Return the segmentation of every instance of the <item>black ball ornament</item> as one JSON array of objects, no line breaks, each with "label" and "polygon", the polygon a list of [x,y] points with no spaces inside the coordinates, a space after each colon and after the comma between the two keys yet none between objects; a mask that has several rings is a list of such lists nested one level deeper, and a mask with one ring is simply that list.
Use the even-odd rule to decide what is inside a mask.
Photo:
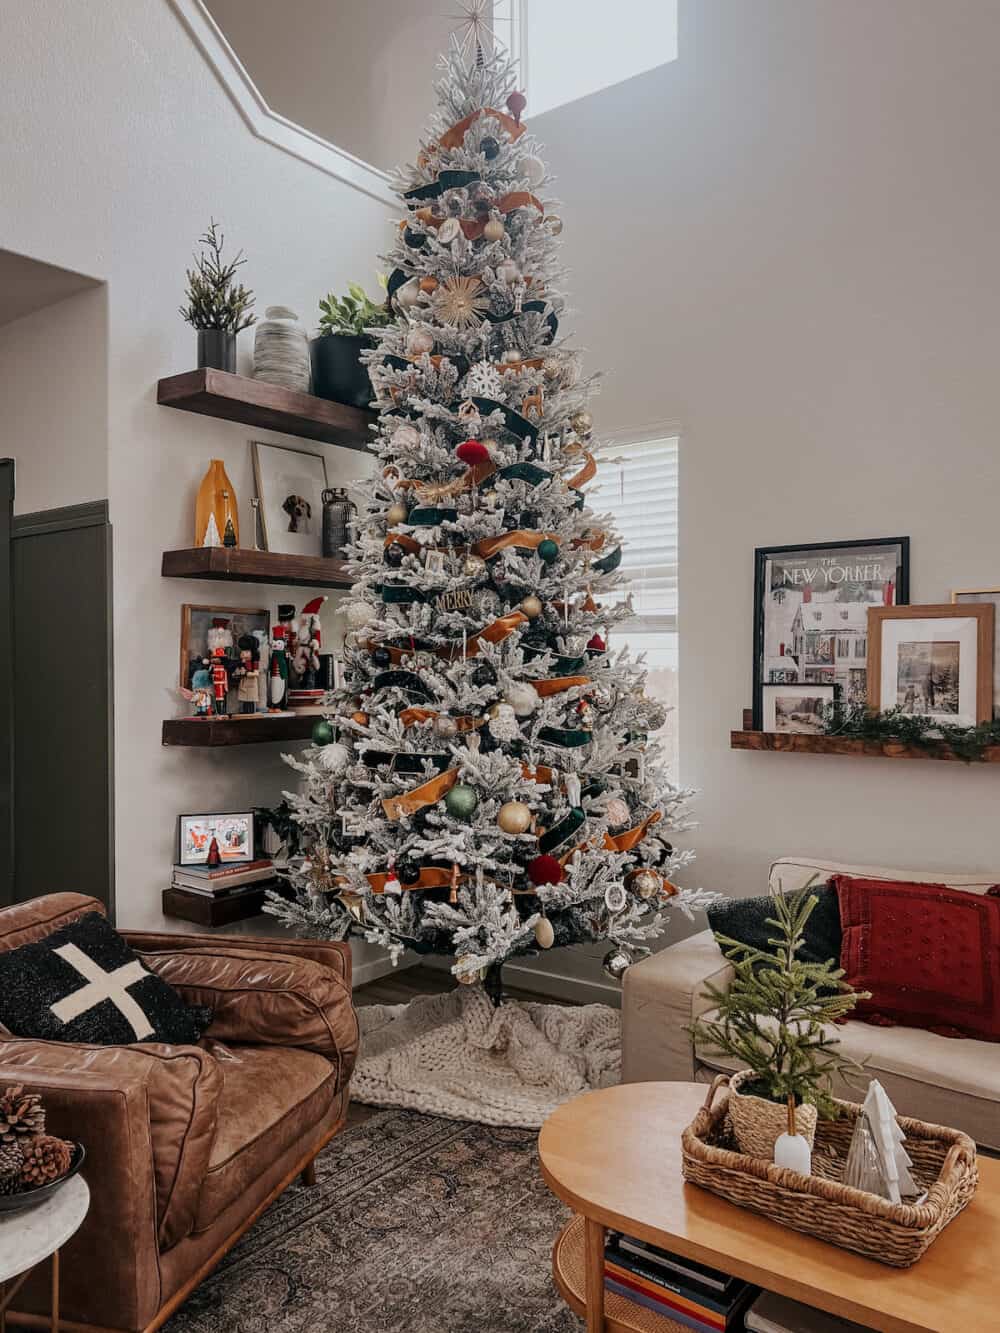
[{"label": "black ball ornament", "polygon": [[418,232],[408,227],[404,231],[404,240],[407,246],[411,248],[418,249],[422,248],[426,243],[427,238],[425,233]]},{"label": "black ball ornament", "polygon": [[530,510],[521,511],[519,518],[519,524],[522,529],[531,530],[536,529],[538,524],[538,514]]},{"label": "black ball ornament", "polygon": [[406,857],[397,862],[395,868],[398,879],[403,885],[411,885],[419,882],[421,871],[420,865],[413,858]]},{"label": "black ball ornament", "polygon": [[484,136],[479,145],[480,150],[488,161],[492,161],[499,155],[500,149],[500,145],[497,139],[492,136]]},{"label": "black ball ornament", "polygon": [[372,651],[372,662],[374,666],[380,669],[386,669],[391,665],[392,659],[390,651],[384,647],[379,647]]},{"label": "black ball ornament", "polygon": [[483,663],[474,670],[471,677],[471,683],[476,687],[485,687],[494,684],[496,680],[496,674],[494,668],[488,663]]},{"label": "black ball ornament", "polygon": [[392,542],[385,548],[384,555],[385,562],[390,568],[397,569],[401,566],[406,553],[404,548],[399,542]]}]

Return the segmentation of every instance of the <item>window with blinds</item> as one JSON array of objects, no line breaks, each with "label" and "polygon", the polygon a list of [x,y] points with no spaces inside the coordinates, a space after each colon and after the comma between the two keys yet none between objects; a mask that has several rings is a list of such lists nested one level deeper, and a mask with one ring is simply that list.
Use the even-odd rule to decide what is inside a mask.
[{"label": "window with blinds", "polygon": [[[588,504],[597,514],[611,513],[622,539],[623,553],[621,568],[627,582],[613,596],[622,601],[631,593],[634,615],[613,630],[609,647],[627,645],[633,654],[645,653],[647,692],[672,710],[677,707],[678,523],[678,472],[679,436],[667,434],[628,441],[608,449],[609,460],[599,465],[595,484],[588,496]],[[672,715],[659,735],[672,775],[677,773],[677,729]]]}]

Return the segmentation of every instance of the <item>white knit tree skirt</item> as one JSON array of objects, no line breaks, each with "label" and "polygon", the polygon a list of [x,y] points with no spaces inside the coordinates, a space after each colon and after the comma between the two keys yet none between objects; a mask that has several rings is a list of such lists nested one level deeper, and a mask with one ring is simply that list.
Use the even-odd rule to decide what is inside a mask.
[{"label": "white knit tree skirt", "polygon": [[362,1036],[361,1055],[351,1081],[351,1098],[367,1104],[401,1108],[497,1126],[538,1127],[556,1106],[579,1093],[620,1082],[620,1016],[617,1010],[599,1004],[577,1007],[509,1001],[495,1008],[480,984],[435,996],[419,996],[406,1005],[375,1005],[359,1009]]}]

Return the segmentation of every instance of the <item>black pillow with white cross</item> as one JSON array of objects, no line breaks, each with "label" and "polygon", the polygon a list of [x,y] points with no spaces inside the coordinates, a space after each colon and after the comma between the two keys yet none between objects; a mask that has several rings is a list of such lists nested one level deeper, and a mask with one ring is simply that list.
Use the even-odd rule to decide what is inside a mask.
[{"label": "black pillow with white cross", "polygon": [[143,963],[102,914],[93,911],[38,941],[0,953],[0,1022],[15,1037],[88,1044],[121,1045],[150,1041],[194,1045],[211,1020],[211,1010],[186,1004],[174,988],[144,967]]}]

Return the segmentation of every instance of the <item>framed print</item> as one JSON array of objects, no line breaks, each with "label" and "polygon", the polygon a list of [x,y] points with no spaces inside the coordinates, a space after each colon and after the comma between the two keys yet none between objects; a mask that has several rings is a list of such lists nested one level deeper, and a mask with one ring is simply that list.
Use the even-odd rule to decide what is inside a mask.
[{"label": "framed print", "polygon": [[239,638],[263,634],[263,642],[267,643],[270,636],[270,615],[267,609],[220,607],[184,603],[181,608],[180,685],[190,689],[191,664],[211,657],[212,648],[218,643],[225,648],[227,658],[237,658]]},{"label": "framed print", "polygon": [[995,718],[1000,719],[1000,587],[953,591],[951,597],[952,603],[960,605],[989,603],[994,606],[994,645],[993,714]]},{"label": "framed print", "polygon": [[443,575],[445,572],[445,553],[441,551],[429,549],[425,551],[424,560],[424,567],[427,573],[437,575]]},{"label": "framed print", "polygon": [[178,863],[183,866],[206,864],[212,839],[216,837],[223,864],[236,864],[253,861],[254,857],[254,817],[252,811],[241,812],[184,814],[179,816]]},{"label": "framed print", "polygon": [[834,684],[792,683],[763,684],[763,731],[790,734],[825,734],[827,716],[839,693],[839,687]]},{"label": "framed print", "polygon": [[753,729],[763,730],[763,685],[772,684],[836,685],[844,703],[865,702],[867,679],[867,612],[870,607],[905,605],[909,598],[909,538],[900,537],[759,548],[755,551]]},{"label": "framed print", "polygon": [[924,716],[952,725],[971,726],[991,720],[993,712],[994,607],[989,604],[948,604],[911,607],[880,607],[869,610],[869,706],[876,712],[897,708],[907,715]]},{"label": "framed print", "polygon": [[265,550],[288,554],[322,556],[323,491],[327,488],[326,462],[323,455],[287,446],[251,441],[254,474]]}]

